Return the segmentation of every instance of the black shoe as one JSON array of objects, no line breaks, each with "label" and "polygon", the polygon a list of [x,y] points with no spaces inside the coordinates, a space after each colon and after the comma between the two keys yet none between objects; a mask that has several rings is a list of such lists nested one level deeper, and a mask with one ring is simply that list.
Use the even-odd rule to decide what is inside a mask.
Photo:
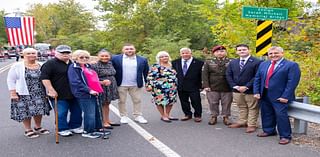
[{"label": "black shoe", "polygon": [[171,120],[167,119],[169,120],[161,118],[162,121],[169,123],[171,123]]},{"label": "black shoe", "polygon": [[115,123],[108,123],[112,126],[121,126],[121,124]]},{"label": "black shoe", "polygon": [[110,125],[111,126],[103,126],[103,128],[108,129],[112,129],[114,128]]}]

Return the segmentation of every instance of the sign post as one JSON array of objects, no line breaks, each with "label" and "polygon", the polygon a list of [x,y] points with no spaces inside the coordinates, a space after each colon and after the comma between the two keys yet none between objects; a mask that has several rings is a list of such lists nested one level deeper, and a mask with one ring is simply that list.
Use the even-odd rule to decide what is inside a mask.
[{"label": "sign post", "polygon": [[272,46],[272,20],[287,20],[288,18],[288,9],[282,8],[266,8],[258,7],[244,6],[242,9],[242,18],[254,19],[258,19],[256,31],[257,31],[256,50],[257,56],[261,56],[266,54],[268,49]]}]

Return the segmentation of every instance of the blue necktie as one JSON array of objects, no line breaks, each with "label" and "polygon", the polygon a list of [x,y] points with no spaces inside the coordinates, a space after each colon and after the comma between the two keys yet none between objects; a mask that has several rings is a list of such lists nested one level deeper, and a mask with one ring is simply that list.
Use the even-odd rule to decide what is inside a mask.
[{"label": "blue necktie", "polygon": [[239,63],[240,68],[240,72],[245,64],[245,60],[241,59],[243,60],[240,60],[240,65]]},{"label": "blue necktie", "polygon": [[182,67],[183,73],[184,77],[185,76],[187,72],[188,68],[187,64],[187,60],[184,60],[183,69]]}]

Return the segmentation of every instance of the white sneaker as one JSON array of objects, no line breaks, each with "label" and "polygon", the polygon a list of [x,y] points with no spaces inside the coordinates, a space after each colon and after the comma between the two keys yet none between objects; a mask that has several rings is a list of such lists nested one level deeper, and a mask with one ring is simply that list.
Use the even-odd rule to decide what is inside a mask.
[{"label": "white sneaker", "polygon": [[129,123],[128,122],[128,117],[124,116],[122,116],[120,120],[120,123],[125,124]]},{"label": "white sneaker", "polygon": [[65,130],[63,131],[59,131],[58,134],[65,137],[70,136],[72,136],[72,132],[69,130]]},{"label": "white sneaker", "polygon": [[70,129],[71,132],[76,134],[80,134],[83,133],[83,129],[79,127],[79,128]]},{"label": "white sneaker", "polygon": [[135,119],[135,121],[140,123],[141,124],[146,124],[147,122],[147,121],[144,117],[140,116],[137,116]]},{"label": "white sneaker", "polygon": [[94,133],[82,133],[82,137],[91,138],[97,138],[101,137],[101,135]]}]

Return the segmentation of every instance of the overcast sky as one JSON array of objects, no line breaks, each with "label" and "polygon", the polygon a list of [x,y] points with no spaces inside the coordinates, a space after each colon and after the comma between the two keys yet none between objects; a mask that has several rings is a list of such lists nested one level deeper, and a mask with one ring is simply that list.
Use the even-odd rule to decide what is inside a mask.
[{"label": "overcast sky", "polygon": [[[46,4],[51,3],[56,3],[60,1],[58,0],[0,0],[0,10],[5,10],[5,13],[9,13],[9,14],[14,12],[18,9],[23,12],[27,10],[30,5],[36,3]],[[86,9],[94,11],[94,6],[98,3],[91,0],[75,0],[76,2],[80,2],[80,4],[84,6]]]}]

